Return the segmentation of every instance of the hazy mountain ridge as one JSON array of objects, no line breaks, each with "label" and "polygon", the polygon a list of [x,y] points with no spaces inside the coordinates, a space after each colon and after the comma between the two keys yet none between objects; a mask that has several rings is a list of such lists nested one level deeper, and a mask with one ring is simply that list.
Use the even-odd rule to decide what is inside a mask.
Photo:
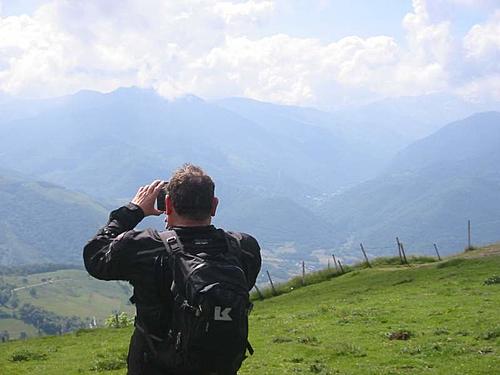
[{"label": "hazy mountain ridge", "polygon": [[473,220],[473,240],[480,243],[498,240],[500,234],[497,228],[500,221],[500,172],[498,168],[500,160],[500,113],[489,112],[475,115],[448,125],[432,135],[414,143],[398,155],[387,170],[377,178],[359,185],[352,189],[332,198],[322,209],[324,213],[335,212],[331,219],[338,239],[337,246],[347,249],[358,246],[361,241],[374,253],[394,250],[381,249],[394,244],[396,235],[406,242],[411,251],[432,252],[433,243],[438,243],[446,253],[462,249],[467,245],[467,220]]},{"label": "hazy mountain ridge", "polygon": [[[317,126],[290,118],[285,121],[259,121],[191,96],[171,101],[165,100],[151,90],[129,88],[103,94],[85,91],[71,96],[42,102],[35,113],[0,123],[0,160],[6,166],[99,198],[102,201],[121,203],[131,198],[138,186],[157,178],[167,178],[172,169],[187,161],[202,165],[216,179],[221,205],[216,223],[231,229],[251,232],[255,225],[264,248],[293,241],[307,252],[319,243],[328,243],[328,236],[320,224],[307,225],[309,237],[295,236],[297,224],[287,218],[292,218],[303,212],[312,218],[313,214],[307,207],[310,198],[321,195],[346,184],[342,171],[356,170],[358,163],[356,156],[350,159],[346,139],[335,134],[335,127]],[[269,201],[284,199],[285,205],[279,208],[280,215],[265,215]],[[350,184],[365,178],[358,175]],[[282,108],[268,104],[272,108]]]},{"label": "hazy mountain ridge", "polygon": [[[495,200],[495,137],[486,133],[466,138],[492,141],[491,153],[472,154],[465,160],[455,158],[443,164],[439,146],[444,141],[451,153],[462,154],[459,146],[446,140],[449,127],[406,148],[407,143],[415,134],[403,138],[395,123],[403,117],[414,118],[412,127],[427,121],[436,113],[442,118],[467,110],[456,105],[446,114],[436,105],[429,107],[429,114],[419,107],[409,114],[410,104],[427,103],[433,98],[401,98],[401,110],[396,100],[370,105],[366,113],[354,117],[354,109],[328,113],[309,108],[282,106],[240,98],[208,102],[191,95],[177,100],[166,100],[151,90],[124,88],[107,94],[85,91],[67,97],[31,102],[30,110],[13,116],[0,117],[0,160],[4,166],[98,198],[112,208],[132,198],[138,186],[157,178],[167,178],[173,169],[185,162],[199,163],[215,178],[221,202],[215,224],[226,228],[255,234],[274,264],[279,270],[295,264],[298,259],[310,257],[312,251],[342,246],[349,250],[360,239],[379,244],[393,237],[395,232],[413,241],[426,226],[414,225],[425,217],[430,226],[436,227],[444,213],[435,207],[446,204],[447,194],[459,203],[461,191],[476,190],[474,179],[481,175],[489,180],[482,185],[492,193],[482,193]],[[22,106],[18,100],[6,100],[0,107],[6,113],[16,113]],[[15,244],[15,228],[5,223],[2,235]],[[461,223],[464,217],[451,209],[446,212],[446,221]],[[439,171],[425,161],[434,152]],[[160,220],[151,219],[140,225],[164,226]],[[384,119],[384,115],[403,111],[404,116]],[[25,245],[26,253],[34,254],[35,250],[26,244],[17,244],[18,249]],[[284,257],[290,263],[277,265],[272,260]],[[435,152],[426,150],[427,144],[435,144]],[[471,174],[464,176],[461,170],[466,165]],[[406,166],[419,166],[416,171]],[[390,162],[400,149],[398,156]]]}]

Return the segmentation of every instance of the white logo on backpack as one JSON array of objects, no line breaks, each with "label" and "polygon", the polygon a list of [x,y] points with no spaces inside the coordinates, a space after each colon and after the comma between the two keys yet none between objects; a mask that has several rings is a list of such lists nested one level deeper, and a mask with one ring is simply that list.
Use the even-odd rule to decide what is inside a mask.
[{"label": "white logo on backpack", "polygon": [[228,307],[223,310],[221,306],[215,306],[215,309],[214,320],[219,321],[232,321],[232,319],[229,315],[232,309]]}]

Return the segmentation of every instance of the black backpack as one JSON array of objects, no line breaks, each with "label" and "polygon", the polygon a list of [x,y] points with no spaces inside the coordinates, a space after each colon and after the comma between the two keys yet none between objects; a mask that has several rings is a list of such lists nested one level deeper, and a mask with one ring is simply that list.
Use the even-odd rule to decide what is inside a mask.
[{"label": "black backpack", "polygon": [[166,247],[166,260],[168,276],[172,282],[171,289],[173,301],[167,338],[156,347],[156,360],[165,370],[178,374],[189,374],[214,373],[221,375],[235,375],[246,357],[246,349],[253,355],[253,350],[248,341],[248,318],[252,305],[249,300],[248,283],[242,266],[240,245],[237,239],[221,230],[217,239],[194,239],[186,248],[180,241],[174,230],[159,233]]}]

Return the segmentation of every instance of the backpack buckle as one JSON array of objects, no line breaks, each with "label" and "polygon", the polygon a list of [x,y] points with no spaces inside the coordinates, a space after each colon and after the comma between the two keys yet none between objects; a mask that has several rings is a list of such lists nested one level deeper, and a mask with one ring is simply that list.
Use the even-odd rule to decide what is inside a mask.
[{"label": "backpack buckle", "polygon": [[168,243],[172,251],[175,251],[173,252],[180,250],[180,246],[176,237],[174,236],[167,238],[167,243]]}]

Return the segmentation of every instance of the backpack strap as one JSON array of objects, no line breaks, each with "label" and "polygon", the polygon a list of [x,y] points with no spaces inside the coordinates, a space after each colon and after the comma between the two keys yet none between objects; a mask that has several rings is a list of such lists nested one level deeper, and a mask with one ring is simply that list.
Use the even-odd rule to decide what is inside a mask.
[{"label": "backpack strap", "polygon": [[225,236],[228,247],[228,250],[233,251],[237,253],[239,258],[241,259],[241,247],[240,238],[238,238],[237,234],[236,234],[229,232],[225,232]]}]

